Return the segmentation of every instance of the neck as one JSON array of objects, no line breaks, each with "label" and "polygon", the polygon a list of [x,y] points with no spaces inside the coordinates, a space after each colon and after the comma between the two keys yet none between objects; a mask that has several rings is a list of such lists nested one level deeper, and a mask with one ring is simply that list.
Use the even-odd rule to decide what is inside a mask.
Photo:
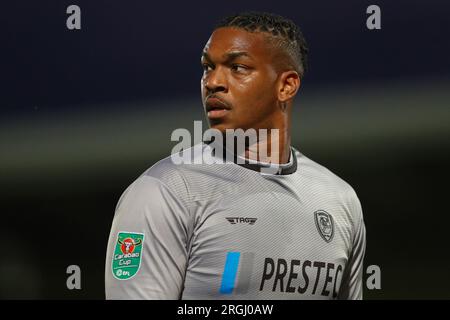
[{"label": "neck", "polygon": [[287,131],[288,130],[274,129],[267,130],[267,135],[262,135],[258,134],[258,138],[256,142],[251,145],[245,147],[244,155],[239,155],[249,159],[261,162],[276,164],[283,164],[289,162],[290,152],[290,137]]},{"label": "neck", "polygon": [[[273,121],[256,126],[260,128],[273,128],[271,129],[253,129],[257,136],[252,139],[242,139],[230,138],[226,132],[222,132],[224,147],[235,154],[235,155],[243,158],[260,162],[276,164],[285,164],[289,162],[291,150],[290,123],[290,109],[289,107],[286,113],[280,113],[278,117]],[[240,145],[238,140],[245,141],[244,145]],[[230,142],[235,141],[230,145],[226,141]],[[234,145],[234,149],[233,151],[232,145]]]},{"label": "neck", "polygon": [[289,162],[290,154],[291,153],[290,146],[291,145],[290,130],[291,109],[290,107],[284,112],[277,113],[270,123],[266,123],[266,126],[262,125],[262,127],[270,127],[275,129],[267,129],[267,134],[259,134],[257,130],[257,142],[252,145],[246,146],[244,158],[267,163],[278,164],[284,164]]}]

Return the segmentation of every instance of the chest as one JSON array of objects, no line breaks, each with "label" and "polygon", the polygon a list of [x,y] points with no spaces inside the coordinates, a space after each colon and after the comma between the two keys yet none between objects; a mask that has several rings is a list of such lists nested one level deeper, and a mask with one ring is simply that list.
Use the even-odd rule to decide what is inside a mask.
[{"label": "chest", "polygon": [[345,207],[333,198],[304,196],[278,190],[277,192],[260,191],[249,194],[237,193],[198,203],[195,224],[189,245],[189,262],[186,276],[184,296],[198,299],[212,297],[233,299],[268,298],[299,299],[299,295],[316,298],[330,298],[338,287],[351,245],[351,226]]}]

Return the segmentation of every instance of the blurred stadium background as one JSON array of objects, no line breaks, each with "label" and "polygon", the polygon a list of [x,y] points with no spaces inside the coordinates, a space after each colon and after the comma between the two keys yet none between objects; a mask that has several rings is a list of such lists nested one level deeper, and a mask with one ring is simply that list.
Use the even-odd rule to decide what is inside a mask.
[{"label": "blurred stadium background", "polygon": [[[103,299],[105,251],[115,205],[123,190],[148,167],[169,154],[175,143],[170,141],[170,133],[177,128],[193,129],[193,120],[204,120],[200,97],[200,53],[215,21],[224,15],[250,9],[275,12],[290,17],[300,25],[310,46],[310,70],[296,100],[293,128],[293,145],[307,156],[331,169],[354,187],[362,202],[368,234],[366,265],[379,264],[382,274],[382,290],[365,290],[367,299],[411,299],[450,298],[449,212],[447,204],[450,154],[450,47],[448,40],[450,3],[442,1],[415,1],[377,2],[382,11],[382,30],[367,31],[365,9],[371,2],[351,0],[341,5],[328,0],[302,4],[297,1],[279,8],[274,3],[257,1],[211,8],[211,3],[183,3],[175,10],[172,4],[160,4],[156,7],[144,2],[120,3],[77,1],[82,11],[82,31],[68,31],[65,26],[67,1],[55,1],[8,4],[2,19],[2,29],[6,30],[2,87],[2,104],[0,114],[0,196],[1,206],[0,239],[3,248],[0,263],[0,298],[7,299]],[[65,269],[74,263],[82,269],[82,290],[67,290]]]}]

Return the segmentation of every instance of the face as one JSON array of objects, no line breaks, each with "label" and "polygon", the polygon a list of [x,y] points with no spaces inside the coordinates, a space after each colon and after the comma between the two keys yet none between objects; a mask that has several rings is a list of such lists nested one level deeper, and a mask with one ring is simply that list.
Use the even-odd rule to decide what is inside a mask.
[{"label": "face", "polygon": [[259,129],[264,128],[268,129],[277,127],[276,123],[277,119],[277,73],[273,65],[272,52],[263,33],[251,33],[241,29],[225,27],[215,30],[203,50],[201,62],[204,70],[201,82],[201,87],[203,104],[210,126],[223,132],[227,129],[235,129],[239,128],[246,130],[250,128]]}]

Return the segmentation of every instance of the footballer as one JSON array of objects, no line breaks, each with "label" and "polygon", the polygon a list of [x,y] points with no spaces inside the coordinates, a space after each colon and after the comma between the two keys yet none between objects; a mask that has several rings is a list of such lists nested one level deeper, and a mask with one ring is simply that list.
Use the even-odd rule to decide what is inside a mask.
[{"label": "footballer", "polygon": [[[362,275],[365,250],[365,229],[361,204],[354,190],[349,184],[326,168],[310,159],[291,144],[291,132],[293,104],[305,74],[308,49],[301,31],[291,20],[269,13],[248,12],[226,17],[214,29],[201,54],[202,67],[201,90],[204,109],[210,127],[222,133],[233,129],[278,130],[277,144],[258,135],[256,144],[270,151],[270,157],[263,159],[254,154],[247,143],[243,154],[235,154],[236,149],[224,148],[224,155],[232,154],[231,161],[176,164],[170,156],[153,165],[126,189],[117,205],[108,244],[105,273],[106,299],[363,299]],[[200,143],[200,149],[204,151],[211,147],[208,143]],[[210,157],[219,157],[215,152]]]}]

